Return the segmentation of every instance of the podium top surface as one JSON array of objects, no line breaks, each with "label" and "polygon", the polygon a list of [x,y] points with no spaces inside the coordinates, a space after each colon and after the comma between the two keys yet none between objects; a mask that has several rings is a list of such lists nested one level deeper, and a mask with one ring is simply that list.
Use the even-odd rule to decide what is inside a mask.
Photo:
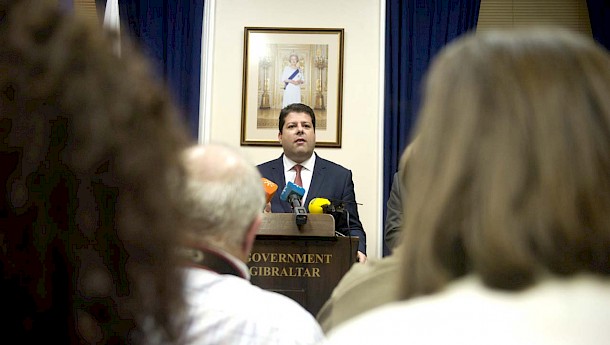
[{"label": "podium top surface", "polygon": [[307,214],[307,223],[301,226],[296,226],[295,213],[264,213],[262,219],[262,223],[257,235],[270,235],[293,236],[331,237],[334,237],[334,218],[329,214]]}]

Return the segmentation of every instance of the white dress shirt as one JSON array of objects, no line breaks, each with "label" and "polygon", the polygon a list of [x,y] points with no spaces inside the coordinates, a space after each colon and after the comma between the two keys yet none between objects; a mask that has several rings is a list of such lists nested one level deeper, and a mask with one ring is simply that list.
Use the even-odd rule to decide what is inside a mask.
[{"label": "white dress shirt", "polygon": [[[303,201],[307,199],[308,192],[311,185],[312,178],[315,165],[316,156],[315,152],[309,159],[299,164],[303,167],[301,171],[301,175],[303,186],[302,186],[305,190],[305,194],[301,200]],[[293,167],[298,164],[290,159],[285,155],[283,155],[283,160],[285,181],[286,185],[289,182],[294,182],[296,176],[296,172]],[[306,207],[308,205],[302,205]]]}]

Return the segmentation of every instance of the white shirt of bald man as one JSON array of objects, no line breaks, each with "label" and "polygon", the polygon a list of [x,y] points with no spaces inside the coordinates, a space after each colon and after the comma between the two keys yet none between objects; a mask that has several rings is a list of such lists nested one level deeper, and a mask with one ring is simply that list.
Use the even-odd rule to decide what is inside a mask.
[{"label": "white shirt of bald man", "polygon": [[[186,268],[186,295],[191,323],[187,332],[187,344],[207,345],[218,344],[249,344],[253,345],[272,344],[292,344],[297,345],[320,344],[324,339],[324,335],[318,323],[310,313],[295,301],[281,294],[264,290],[254,285],[247,279],[227,274],[221,274],[201,268]],[[249,277],[247,266],[235,258],[232,263],[239,268],[245,276]]]}]

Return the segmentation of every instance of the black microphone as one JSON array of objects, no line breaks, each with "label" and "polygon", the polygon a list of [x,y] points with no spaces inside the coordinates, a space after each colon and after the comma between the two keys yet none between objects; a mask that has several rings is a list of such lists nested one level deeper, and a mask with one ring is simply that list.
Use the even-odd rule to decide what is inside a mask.
[{"label": "black microphone", "polygon": [[[350,204],[361,205],[363,204],[353,201],[348,201],[339,199],[325,198],[321,198],[313,198],[309,204],[309,209],[310,213],[318,213],[331,214],[335,220],[335,236],[346,237],[351,238],[350,217],[350,212],[345,207],[345,203]],[[337,230],[337,226],[344,217],[347,226],[346,233],[343,233]],[[351,240],[350,242],[350,253],[351,251]]]},{"label": "black microphone", "polygon": [[291,204],[297,225],[304,225],[307,221],[307,212],[305,208],[301,205],[300,199],[304,196],[305,192],[304,188],[297,185],[292,182],[288,182],[282,192],[280,196],[280,200],[289,202]]},{"label": "black microphone", "polygon": [[[309,205],[309,209],[310,213],[320,213],[331,214],[335,220],[336,227],[344,218],[347,225],[347,232],[349,237],[350,227],[350,214],[348,210],[345,205],[346,203],[349,204],[361,205],[363,204],[353,201],[348,201],[339,199],[325,198],[313,198]],[[346,236],[346,235],[336,230],[335,233],[339,236]]]}]

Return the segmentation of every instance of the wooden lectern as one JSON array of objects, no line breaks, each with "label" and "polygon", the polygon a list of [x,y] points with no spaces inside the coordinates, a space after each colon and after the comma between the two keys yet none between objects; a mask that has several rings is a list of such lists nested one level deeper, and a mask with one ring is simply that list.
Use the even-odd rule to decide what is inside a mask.
[{"label": "wooden lectern", "polygon": [[334,218],[328,214],[308,214],[307,223],[299,227],[295,223],[295,215],[291,213],[268,213],[263,215],[263,221],[250,255],[248,265],[251,275],[251,282],[261,288],[283,294],[298,302],[314,316],[318,313],[324,303],[330,296],[332,291],[342,277],[356,260],[358,245],[358,237],[336,237],[334,229]]}]

